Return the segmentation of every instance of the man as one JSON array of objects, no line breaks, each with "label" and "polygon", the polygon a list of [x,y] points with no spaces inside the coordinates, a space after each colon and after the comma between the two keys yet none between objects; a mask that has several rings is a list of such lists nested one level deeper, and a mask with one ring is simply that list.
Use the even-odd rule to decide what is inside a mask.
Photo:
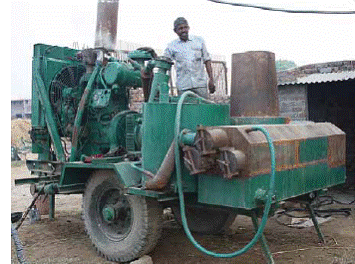
[{"label": "man", "polygon": [[[174,31],[178,36],[180,38],[169,43],[163,55],[175,61],[177,80],[177,86],[179,95],[188,90],[193,92],[205,98],[208,98],[207,86],[211,94],[215,92],[215,88],[212,71],[211,60],[210,56],[206,48],[204,40],[200,37],[189,35],[189,26],[187,21],[184,17],[179,17],[174,22]],[[207,81],[204,68],[205,66],[208,76],[208,83]]]}]

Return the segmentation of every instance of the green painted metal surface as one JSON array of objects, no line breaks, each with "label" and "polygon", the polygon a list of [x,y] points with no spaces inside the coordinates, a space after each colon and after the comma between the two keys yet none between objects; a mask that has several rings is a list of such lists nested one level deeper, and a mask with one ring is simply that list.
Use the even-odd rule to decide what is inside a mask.
[{"label": "green painted metal surface", "polygon": [[131,51],[128,53],[128,57],[133,60],[140,64],[142,66],[143,66],[145,61],[148,61],[152,59],[153,58],[151,53],[149,51],[140,49],[141,50],[137,50]]},{"label": "green painted metal surface", "polygon": [[154,198],[159,200],[160,201],[177,200],[178,198],[175,194],[164,191],[158,191],[146,190],[141,188],[135,187],[129,187],[127,191],[127,193],[133,195],[144,196]]},{"label": "green painted metal surface", "polygon": [[168,84],[170,77],[167,73],[171,68],[172,64],[172,63],[169,59],[161,58],[157,58],[154,62],[154,67],[156,67],[157,71],[154,75],[151,90],[149,97],[149,102],[153,102],[158,93],[159,93],[159,102],[162,103],[168,103],[169,101],[169,84]]},{"label": "green painted metal surface", "polygon": [[135,186],[141,183],[142,173],[133,167],[131,166],[131,162],[123,161],[122,162],[112,163],[91,163],[73,162],[64,164],[61,178],[59,182],[59,186],[64,186],[81,183],[86,183],[89,178],[95,171],[100,170],[110,170],[115,171],[117,176],[122,183],[123,184],[128,187],[131,186]]},{"label": "green painted metal surface", "polygon": [[[145,103],[143,109],[142,140],[142,164],[143,168],[155,174],[160,166],[172,142],[174,135],[174,127],[177,103]],[[183,105],[183,110],[181,126],[184,129],[188,129],[192,131],[196,131],[196,125],[225,125],[229,124],[229,105],[221,104],[210,104],[198,103],[194,103],[187,103]],[[190,176],[186,168],[184,168],[183,179],[187,191],[196,191],[196,182],[195,178]]]},{"label": "green painted metal surface", "polygon": [[285,124],[289,121],[288,118],[282,117],[269,117],[264,116],[260,117],[231,117],[231,125],[249,125],[256,124],[254,125],[273,124]]},{"label": "green painted metal surface", "polygon": [[299,152],[300,151],[299,155],[300,161],[301,163],[306,162],[308,162],[314,160],[319,160],[326,159],[327,157],[328,144],[328,140],[326,137],[322,137],[324,138],[308,139],[300,142]]},{"label": "green painted metal surface", "polygon": [[113,61],[115,62],[109,62],[105,68],[104,72],[103,73],[103,77],[108,84],[111,85],[117,84],[119,86],[123,88],[128,86],[133,87],[140,87],[141,83],[140,70],[135,70],[133,66],[126,63],[124,63],[117,61]]},{"label": "green painted metal surface", "polygon": [[[52,109],[51,103],[48,96],[48,89],[54,77],[61,68],[65,66],[73,65],[75,62],[66,59],[68,58],[74,57],[77,51],[71,49],[45,45],[41,44],[36,44],[34,47],[34,53],[32,67],[33,67],[32,78],[32,117],[31,122],[34,129],[32,135],[35,140],[32,144],[32,152],[39,153],[40,159],[50,159],[49,152],[50,145],[52,140],[58,159],[64,161],[64,152],[60,140],[59,132],[55,120],[55,114]],[[47,130],[50,136],[43,136]]]},{"label": "green painted metal surface", "polygon": [[[264,136],[258,132],[250,130],[252,126],[245,125],[241,126],[216,126],[201,128],[195,142],[201,142],[201,146],[205,146],[204,154],[200,153],[200,160],[209,156],[208,167],[206,172],[202,166],[197,169],[203,172],[193,176],[198,178],[198,199],[201,203],[251,209],[257,206],[255,199],[268,189],[269,174],[271,170],[271,159],[268,146]],[[294,197],[317,190],[344,183],[345,179],[345,133],[335,126],[329,123],[313,123],[311,124],[275,125],[263,125],[272,138],[275,151],[276,167],[276,197],[278,201]],[[216,175],[207,174],[212,164],[216,168],[221,163],[225,166],[232,162],[238,162],[238,158],[240,163],[239,169],[227,172],[224,170],[211,172]],[[232,153],[244,153],[244,158],[240,160],[240,154],[233,159],[227,159],[223,156],[217,154],[227,148]],[[189,162],[199,165],[192,157]],[[229,166],[230,170],[238,166]],[[227,141],[223,135],[227,135]],[[210,135],[220,135],[214,137]],[[219,133],[213,132],[218,130]],[[196,152],[200,151],[196,148]]]},{"label": "green painted metal surface", "polygon": [[[251,209],[257,207],[255,200],[255,195],[258,189],[267,190],[270,174],[266,174],[249,178],[238,178],[231,180],[224,179],[220,176],[202,175],[198,175],[198,201],[202,203],[214,205],[220,205],[229,207]],[[292,170],[280,171],[276,172],[276,200],[279,201],[297,196],[328,187],[344,183],[346,175],[345,167],[329,168],[325,163]]]}]

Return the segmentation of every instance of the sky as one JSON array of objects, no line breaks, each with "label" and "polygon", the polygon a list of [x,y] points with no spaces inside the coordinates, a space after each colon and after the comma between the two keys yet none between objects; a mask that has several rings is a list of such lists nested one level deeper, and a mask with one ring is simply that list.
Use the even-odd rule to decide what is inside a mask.
[{"label": "sky", "polygon": [[[173,21],[180,16],[185,17],[189,22],[191,34],[203,37],[210,53],[225,56],[230,69],[231,54],[257,50],[262,50],[274,52],[276,59],[290,60],[295,62],[298,66],[314,63],[345,60],[355,60],[355,15],[337,15],[293,14],[265,11],[252,8],[244,8],[218,4],[203,0],[158,1],[119,0],[117,39],[149,46],[162,51],[169,42],[177,37],[173,31]],[[54,1],[48,0],[16,1],[12,0],[10,5],[11,25],[11,53],[10,57],[11,69],[11,99],[26,99],[31,97],[31,66],[33,46],[35,43],[72,47],[74,42],[78,43],[80,48],[84,45],[93,48],[95,36],[97,0],[66,0]],[[250,0],[229,0],[232,1],[280,8],[297,9],[328,10],[332,11],[347,10],[355,10],[355,0],[347,0],[327,1],[321,0],[289,2],[284,0],[272,0],[265,2]]]}]

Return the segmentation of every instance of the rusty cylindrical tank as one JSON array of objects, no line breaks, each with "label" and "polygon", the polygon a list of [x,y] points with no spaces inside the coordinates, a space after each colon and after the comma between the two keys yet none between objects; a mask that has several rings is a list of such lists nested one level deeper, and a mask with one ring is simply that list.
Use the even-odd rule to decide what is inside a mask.
[{"label": "rusty cylindrical tank", "polygon": [[105,48],[109,50],[114,50],[116,45],[117,25],[118,8],[119,0],[98,0],[97,11],[97,19],[95,39],[95,48]]},{"label": "rusty cylindrical tank", "polygon": [[265,51],[251,51],[249,52],[232,54],[231,101],[231,116],[279,116],[279,104],[275,63],[275,57],[274,53]]}]

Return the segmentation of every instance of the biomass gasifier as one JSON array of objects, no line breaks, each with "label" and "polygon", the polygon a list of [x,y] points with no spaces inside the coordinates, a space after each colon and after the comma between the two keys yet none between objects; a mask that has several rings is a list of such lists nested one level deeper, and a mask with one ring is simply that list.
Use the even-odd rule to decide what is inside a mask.
[{"label": "biomass gasifier", "polygon": [[[258,241],[262,243],[265,254],[269,262],[273,261],[263,233],[268,217],[272,215],[280,201],[300,197],[306,200],[319,237],[323,239],[309,201],[320,191],[345,182],[345,134],[338,128],[330,123],[296,123],[278,115],[278,102],[274,54],[269,52],[250,52],[233,55],[231,104],[218,104],[197,96],[192,92],[186,92],[180,96],[172,96],[169,84],[169,73],[173,64],[168,58],[158,57],[151,48],[143,48],[129,52],[125,59],[118,59],[106,41],[97,41],[96,48],[80,50],[40,44],[34,45],[32,93],[32,153],[38,153],[38,159],[26,161],[33,177],[17,180],[15,184],[31,184],[33,193],[50,195],[50,217],[54,218],[54,201],[57,194],[83,193],[83,213],[86,230],[98,252],[108,260],[124,262],[136,259],[148,253],[156,246],[162,227],[162,213],[164,208],[172,208],[175,216],[182,225],[190,241],[202,252],[215,257],[235,257],[246,252]],[[219,254],[204,248],[194,239],[192,232],[219,233],[231,224],[238,214],[251,216],[256,232],[249,244],[236,252]],[[145,98],[141,113],[130,110],[130,89],[143,87]]]}]

